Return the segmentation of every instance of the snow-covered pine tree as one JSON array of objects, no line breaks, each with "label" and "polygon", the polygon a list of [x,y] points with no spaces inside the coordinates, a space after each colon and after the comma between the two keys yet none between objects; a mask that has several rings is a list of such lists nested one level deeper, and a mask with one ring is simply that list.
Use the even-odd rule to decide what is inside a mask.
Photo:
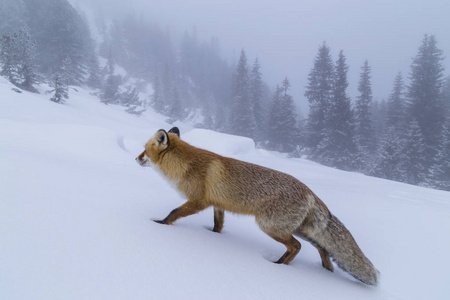
[{"label": "snow-covered pine tree", "polygon": [[359,94],[355,104],[355,140],[357,148],[357,162],[359,170],[363,170],[367,168],[370,162],[374,149],[374,132],[370,110],[370,106],[373,100],[371,84],[371,69],[366,59],[363,65],[358,85]]},{"label": "snow-covered pine tree", "polygon": [[347,95],[346,90],[348,86],[347,75],[348,68],[343,51],[340,51],[338,60],[336,62],[332,94],[326,114],[325,126],[323,130],[323,138],[317,147],[316,158],[320,163],[346,170],[351,170],[353,167],[354,156],[356,152],[356,147],[354,143],[353,113],[351,107],[350,99]]},{"label": "snow-covered pine tree", "polygon": [[445,79],[444,86],[442,90],[442,99],[444,110],[444,114],[448,120],[450,117],[450,76]]},{"label": "snow-covered pine tree", "polygon": [[87,79],[86,84],[90,87],[96,89],[100,89],[103,85],[104,78],[103,78],[98,57],[96,53],[94,53],[91,57],[89,61],[89,76]]},{"label": "snow-covered pine tree", "polygon": [[141,100],[140,102],[139,94],[136,88],[130,85],[128,85],[125,91],[121,93],[119,97],[120,99],[119,104],[126,107],[134,106],[138,106],[141,105]]},{"label": "snow-covered pine tree", "polygon": [[65,78],[65,82],[69,85],[74,84],[76,80],[75,79],[75,74],[73,73],[72,66],[72,62],[70,58],[71,57],[66,57],[62,62],[59,73]]},{"label": "snow-covered pine tree", "polygon": [[438,49],[436,38],[432,35],[425,35],[417,55],[413,60],[411,67],[410,82],[407,91],[408,120],[417,120],[419,126],[424,136],[427,149],[424,153],[427,167],[431,166],[432,161],[436,154],[441,130],[444,122],[444,115],[445,109],[441,95],[441,90],[443,86],[443,76],[444,68],[442,63],[443,59],[443,54],[442,50]]},{"label": "snow-covered pine tree", "polygon": [[0,43],[0,58],[1,70],[0,75],[4,76],[12,83],[17,83],[18,79],[18,67],[16,45],[15,36],[9,33],[5,33],[1,38]]},{"label": "snow-covered pine tree", "polygon": [[399,132],[404,132],[406,112],[405,102],[404,95],[404,86],[402,74],[399,72],[395,78],[393,88],[391,93],[388,99],[387,106],[387,114],[386,125],[389,129],[389,127],[393,127]]},{"label": "snow-covered pine tree", "polygon": [[0,62],[2,66],[1,74],[7,77],[10,82],[24,89],[31,91],[35,91],[33,85],[37,82],[36,65],[36,59],[35,44],[32,40],[27,30],[24,28],[10,34],[6,32],[1,38],[0,43],[1,47],[0,52]]},{"label": "snow-covered pine tree", "polygon": [[[374,137],[373,142],[374,146],[374,150],[373,156],[377,150],[380,143],[387,131],[386,122],[387,124],[387,101],[383,99],[384,100],[378,101],[373,101],[370,107],[370,113],[372,120],[373,135]],[[369,171],[371,166],[368,166]]]},{"label": "snow-covered pine tree", "polygon": [[210,94],[203,94],[202,97],[202,114],[204,118],[201,124],[201,127],[207,129],[212,129],[212,131],[215,127],[214,113],[213,96]]},{"label": "snow-covered pine tree", "polygon": [[18,31],[15,35],[16,44],[17,66],[17,72],[20,79],[20,87],[26,90],[35,92],[36,90],[33,85],[37,83],[37,75],[36,71],[37,67],[36,62],[36,51],[35,44],[27,30],[24,28]]},{"label": "snow-covered pine tree", "polygon": [[119,100],[119,87],[121,83],[122,79],[120,75],[108,75],[105,84],[103,91],[101,95],[102,102],[106,104],[117,104]]},{"label": "snow-covered pine tree", "polygon": [[449,116],[444,124],[443,129],[441,133],[440,141],[437,149],[437,153],[433,160],[433,162],[428,174],[426,182],[429,186],[440,189],[450,191],[450,118]]},{"label": "snow-covered pine tree", "polygon": [[183,110],[178,88],[175,77],[174,73],[174,67],[167,62],[166,62],[163,74],[160,82],[161,86],[161,102],[163,109],[163,113],[169,116],[175,120],[182,119],[183,115]]},{"label": "snow-covered pine tree", "polygon": [[54,89],[48,92],[53,93],[53,96],[49,99],[52,101],[57,103],[62,104],[66,101],[64,100],[69,98],[68,87],[65,81],[65,80],[64,76],[58,73],[56,73],[53,77],[51,83],[50,81],[50,86]]},{"label": "snow-covered pine tree", "polygon": [[283,145],[283,152],[292,152],[296,147],[296,143],[299,135],[296,117],[297,119],[296,109],[294,103],[293,97],[290,93],[290,89],[291,85],[287,77],[282,82],[282,110],[282,117],[284,121],[285,133],[285,139]]},{"label": "snow-covered pine tree", "polygon": [[259,59],[255,59],[250,76],[250,99],[252,107],[252,111],[254,116],[255,122],[255,126],[256,126],[253,138],[256,141],[262,141],[263,139],[265,127],[265,120],[262,105],[262,90],[263,86],[261,74],[260,69],[260,64],[258,60]]},{"label": "snow-covered pine tree", "polygon": [[184,117],[184,111],[181,100],[179,92],[178,87],[175,83],[172,83],[170,93],[170,98],[169,96],[170,102],[170,108],[167,114],[175,120],[182,120]]},{"label": "snow-covered pine tree", "polygon": [[284,152],[292,152],[296,147],[296,140],[298,135],[297,131],[298,131],[296,120],[296,113],[293,99],[289,92],[290,86],[289,80],[285,77],[281,87],[277,86],[276,91],[273,97],[269,116],[268,135],[269,147],[274,150]]},{"label": "snow-covered pine tree", "polygon": [[112,56],[110,56],[106,67],[108,74],[102,91],[100,97],[103,103],[108,104],[119,104],[119,87],[122,81],[122,77],[119,75],[115,75],[114,60],[113,62]]},{"label": "snow-covered pine tree", "polygon": [[401,162],[406,160],[405,154],[403,152],[404,148],[403,144],[403,140],[400,135],[395,126],[392,126],[388,128],[386,133],[382,140],[376,156],[373,169],[370,172],[371,175],[383,178],[392,180],[401,181],[404,175],[402,175],[401,170]]},{"label": "snow-covered pine tree", "polygon": [[282,119],[281,121],[282,115],[281,111],[282,99],[282,88],[277,84],[274,94],[272,98],[271,104],[268,116],[268,122],[266,134],[266,138],[268,142],[268,148],[271,150],[281,151],[282,135],[283,134],[279,134],[279,129],[283,130],[282,127]]},{"label": "snow-covered pine tree", "polygon": [[37,1],[26,0],[23,1],[28,12],[26,22],[32,39],[36,41],[36,47],[38,66],[38,72],[43,74],[50,78],[57,72],[60,72],[63,65],[63,61],[68,58],[70,59],[69,69],[74,76],[68,79],[68,84],[79,85],[84,82],[85,76],[85,70],[92,52],[94,52],[94,45],[90,33],[89,28],[85,21],[72,6],[67,0]]},{"label": "snow-covered pine tree", "polygon": [[164,67],[161,79],[162,96],[163,108],[163,113],[167,115],[169,115],[172,108],[172,99],[173,81],[171,76],[172,76],[170,68],[168,62],[166,62],[164,66]]},{"label": "snow-covered pine tree", "polygon": [[249,91],[249,76],[247,62],[247,58],[244,50],[242,50],[234,77],[232,92],[232,100],[230,120],[230,132],[233,134],[249,137],[253,137],[256,129],[256,124],[251,105]]},{"label": "snow-covered pine tree", "polygon": [[136,88],[129,85],[126,90],[122,93],[119,95],[121,105],[127,107],[125,111],[131,114],[138,115],[140,115],[146,110],[141,107],[142,103],[139,97],[139,94]]},{"label": "snow-covered pine tree", "polygon": [[308,134],[307,141],[307,145],[310,149],[310,156],[315,160],[317,148],[321,141],[324,137],[323,134],[326,123],[326,113],[332,96],[333,86],[333,63],[330,53],[330,49],[325,42],[320,47],[317,55],[314,60],[314,65],[308,76],[308,83],[306,89],[305,96],[308,100],[309,104],[309,114],[307,122],[307,130]]},{"label": "snow-covered pine tree", "polygon": [[425,138],[417,121],[413,121],[408,124],[401,153],[403,153],[401,162],[400,163],[401,180],[407,183],[416,185],[423,184],[426,176],[426,169],[427,171],[425,154],[426,150]]},{"label": "snow-covered pine tree", "polygon": [[163,113],[164,111],[164,103],[162,86],[158,68],[156,68],[155,73],[155,75],[153,81],[153,88],[154,92],[152,96],[151,97],[151,105],[155,111],[159,113]]}]

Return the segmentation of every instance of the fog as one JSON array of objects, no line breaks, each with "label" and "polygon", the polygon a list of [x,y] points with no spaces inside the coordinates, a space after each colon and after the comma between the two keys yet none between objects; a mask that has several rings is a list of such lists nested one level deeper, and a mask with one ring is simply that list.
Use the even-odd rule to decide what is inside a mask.
[{"label": "fog", "polygon": [[[230,61],[237,61],[240,50],[244,48],[250,59],[259,58],[264,79],[273,87],[282,81],[286,75],[291,81],[294,98],[303,108],[307,106],[303,95],[308,75],[319,46],[325,41],[332,50],[333,60],[337,59],[338,51],[343,50],[350,68],[349,73],[349,94],[353,99],[357,94],[357,84],[362,63],[367,59],[372,69],[372,83],[374,98],[379,100],[386,99],[392,88],[392,84],[396,74],[401,71],[406,79],[409,73],[412,58],[417,54],[417,50],[425,33],[436,35],[438,45],[446,54],[450,53],[450,40],[448,36],[450,29],[450,1],[444,0],[421,1],[417,0],[384,0],[372,1],[350,0],[326,0],[316,1],[294,0],[262,0],[194,1],[172,0],[130,0],[125,2],[117,0],[72,0],[84,4],[95,2],[96,7],[103,7],[104,12],[132,11],[157,21],[162,26],[167,26],[173,35],[195,28],[200,38],[207,40],[211,37],[218,37],[223,55]],[[448,58],[444,63],[448,71],[450,64]]]}]

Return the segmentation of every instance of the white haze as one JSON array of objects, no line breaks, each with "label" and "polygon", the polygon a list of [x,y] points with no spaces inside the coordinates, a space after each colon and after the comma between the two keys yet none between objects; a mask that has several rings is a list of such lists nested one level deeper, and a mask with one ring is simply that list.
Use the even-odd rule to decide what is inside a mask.
[{"label": "white haze", "polygon": [[[401,71],[406,79],[409,74],[411,61],[416,54],[424,34],[434,34],[438,41],[438,46],[447,56],[450,51],[450,40],[447,35],[450,30],[450,0],[431,0],[427,1],[411,0],[383,0],[373,1],[351,0],[325,0],[317,1],[295,0],[262,0],[194,1],[172,0],[130,0],[125,2],[117,0],[72,0],[73,3],[92,4],[97,7],[102,7],[106,15],[112,12],[134,11],[158,22],[161,26],[169,28],[173,36],[195,28],[200,38],[207,40],[211,37],[218,37],[223,55],[230,61],[237,61],[241,48],[245,49],[251,61],[258,56],[261,63],[264,78],[272,88],[287,76],[291,81],[293,94],[296,101],[302,103],[302,107],[306,107],[304,93],[308,75],[319,46],[326,40],[331,49],[335,61],[340,50],[344,50],[349,66],[349,93],[354,99],[357,94],[357,84],[362,63],[367,59],[372,69],[372,83],[374,98],[380,100],[388,98],[396,74]],[[446,70],[450,70],[450,63],[447,58],[445,62]]]}]

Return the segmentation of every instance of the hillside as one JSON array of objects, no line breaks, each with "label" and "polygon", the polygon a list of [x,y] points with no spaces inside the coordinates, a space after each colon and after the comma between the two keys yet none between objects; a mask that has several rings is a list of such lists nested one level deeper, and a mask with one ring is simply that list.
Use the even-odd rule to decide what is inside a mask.
[{"label": "hillside", "polygon": [[178,221],[174,226],[163,226],[150,220],[164,217],[174,208],[183,203],[182,197],[152,168],[141,168],[133,159],[141,152],[146,141],[160,128],[170,129],[164,116],[148,111],[137,117],[123,112],[123,107],[103,104],[85,90],[71,91],[71,98],[63,106],[49,101],[49,96],[14,92],[7,80],[0,79],[0,299],[258,299],[450,299],[450,287],[448,279],[450,236],[450,193],[413,186],[324,167],[303,159],[290,159],[282,154],[255,149],[253,142],[245,138],[196,129],[177,122],[183,139],[197,146],[229,156],[273,168],[293,175],[308,185],[349,229],[364,252],[381,272],[380,286],[373,288],[359,283],[338,268],[332,273],[323,269],[316,250],[305,241],[300,253],[289,266],[272,264],[286,249],[260,231],[252,217],[227,214],[223,234],[210,232],[213,222],[212,209]]}]

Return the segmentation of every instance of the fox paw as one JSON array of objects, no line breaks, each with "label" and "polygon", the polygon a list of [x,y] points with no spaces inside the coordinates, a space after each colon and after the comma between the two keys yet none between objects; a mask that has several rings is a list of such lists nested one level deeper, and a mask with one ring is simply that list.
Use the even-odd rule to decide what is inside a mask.
[{"label": "fox paw", "polygon": [[223,229],[215,226],[214,227],[212,230],[212,231],[217,233],[221,233],[222,230]]},{"label": "fox paw", "polygon": [[155,222],[161,224],[167,224],[165,220],[152,220]]}]

